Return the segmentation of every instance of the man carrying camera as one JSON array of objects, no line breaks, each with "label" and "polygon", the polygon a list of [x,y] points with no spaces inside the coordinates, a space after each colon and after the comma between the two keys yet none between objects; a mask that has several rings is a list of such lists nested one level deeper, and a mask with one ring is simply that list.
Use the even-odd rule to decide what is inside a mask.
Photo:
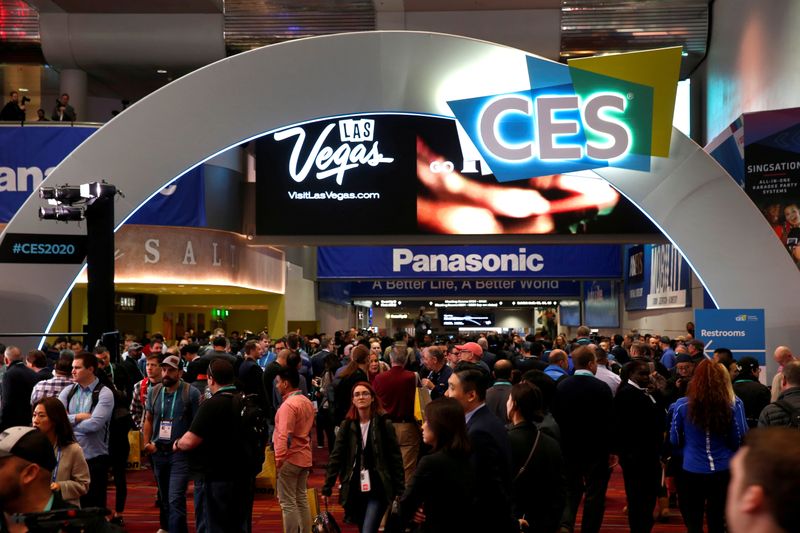
[{"label": "man carrying camera", "polygon": [[76,121],[76,113],[73,107],[69,103],[69,94],[63,93],[56,101],[56,106],[51,118],[53,121],[70,122]]},{"label": "man carrying camera", "polygon": [[19,101],[19,95],[17,91],[10,91],[10,101],[5,105],[0,113],[0,120],[5,121],[12,121],[19,122],[24,121],[26,117],[25,114],[26,103],[31,100],[26,96],[23,96],[21,104]]}]

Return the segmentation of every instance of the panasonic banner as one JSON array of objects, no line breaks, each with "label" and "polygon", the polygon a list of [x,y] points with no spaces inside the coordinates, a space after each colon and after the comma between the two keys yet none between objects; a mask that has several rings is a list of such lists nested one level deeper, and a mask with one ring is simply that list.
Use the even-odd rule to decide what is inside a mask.
[{"label": "panasonic banner", "polygon": [[619,278],[621,274],[621,250],[619,245],[591,245],[573,246],[551,245],[511,245],[507,246],[432,246],[366,247],[319,247],[317,279],[434,279],[447,278],[454,279],[477,278],[565,278],[569,279],[586,278]]},{"label": "panasonic banner", "polygon": [[[42,126],[28,125],[24,127],[13,126],[0,128],[0,223],[8,222],[31,194],[36,190],[47,175],[78,146],[98,129],[94,126]],[[204,227],[206,223],[204,199],[204,182],[202,165],[187,173],[174,183],[164,188],[133,215],[127,223],[138,224]],[[76,176],[70,183],[77,184],[87,181],[85,176]],[[99,176],[110,182],[114,182],[114,176]]]},{"label": "panasonic banner", "polygon": [[763,309],[695,309],[695,337],[703,342],[705,346],[705,352],[709,357],[716,348],[727,348],[731,350],[735,359],[747,356],[757,359],[761,367],[765,365],[766,344],[765,339],[765,315]]}]

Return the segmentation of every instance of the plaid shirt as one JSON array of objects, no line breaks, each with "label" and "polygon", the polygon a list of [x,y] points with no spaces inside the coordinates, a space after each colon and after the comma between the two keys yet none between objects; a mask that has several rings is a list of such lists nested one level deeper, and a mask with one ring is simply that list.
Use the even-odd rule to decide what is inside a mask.
[{"label": "plaid shirt", "polygon": [[[130,410],[134,423],[139,430],[143,430],[143,426],[145,409],[143,398],[146,400],[147,394],[147,390],[154,385],[149,382],[149,378],[144,378],[144,380],[137,381],[134,386],[133,393],[133,397],[131,403]],[[142,384],[146,381],[148,386],[142,394]]]},{"label": "plaid shirt", "polygon": [[53,378],[38,382],[33,388],[31,396],[31,405],[35,405],[40,399],[47,397],[58,397],[62,390],[74,382],[69,377],[61,376],[56,374]]}]

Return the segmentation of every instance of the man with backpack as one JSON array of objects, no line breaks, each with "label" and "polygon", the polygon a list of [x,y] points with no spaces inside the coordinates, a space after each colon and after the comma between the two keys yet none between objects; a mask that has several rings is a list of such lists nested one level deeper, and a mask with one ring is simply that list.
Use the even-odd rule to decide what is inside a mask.
[{"label": "man with backpack", "polygon": [[196,529],[198,533],[225,531],[250,531],[254,480],[256,474],[260,469],[259,457],[263,460],[263,446],[260,451],[256,448],[262,444],[253,442],[252,434],[265,429],[252,428],[255,408],[243,398],[234,385],[234,368],[230,362],[222,358],[217,358],[208,364],[207,379],[211,397],[201,403],[188,431],[174,443],[173,450],[181,452],[192,450],[189,456],[189,465],[194,483]]},{"label": "man with backpack", "polygon": [[784,366],[782,376],[782,391],[776,401],[768,405],[762,410],[758,422],[758,427],[771,426],[787,426],[800,429],[800,359],[788,363]]},{"label": "man with backpack", "polygon": [[89,468],[90,484],[87,494],[80,498],[82,508],[93,507],[106,508],[106,496],[108,481],[108,470],[110,465],[108,445],[109,426],[114,406],[114,395],[110,389],[102,385],[95,374],[98,364],[95,354],[88,352],[80,352],[73,358],[72,373],[74,385],[66,387],[59,396],[67,411],[69,420],[72,425],[77,443],[81,446]]},{"label": "man with backpack", "polygon": [[145,404],[145,415],[143,431],[145,445],[143,451],[151,456],[158,488],[161,495],[159,516],[160,528],[175,533],[183,533],[188,532],[186,502],[186,495],[189,478],[189,467],[188,458],[185,452],[173,450],[174,443],[188,430],[198,410],[200,401],[200,391],[181,379],[183,373],[180,360],[177,356],[169,356],[161,363],[162,375],[161,383],[150,387]]}]

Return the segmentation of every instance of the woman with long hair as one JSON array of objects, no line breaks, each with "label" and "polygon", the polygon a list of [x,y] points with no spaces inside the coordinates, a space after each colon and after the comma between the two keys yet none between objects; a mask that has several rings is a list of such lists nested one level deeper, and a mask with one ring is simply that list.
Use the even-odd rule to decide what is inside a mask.
[{"label": "woman with long hair", "polygon": [[351,394],[355,384],[362,381],[369,381],[368,374],[368,366],[369,350],[364,346],[360,344],[353,347],[350,353],[350,360],[348,364],[341,372],[338,377],[339,381],[335,384],[334,419],[336,424],[340,424],[350,409],[352,397]]},{"label": "woman with long hair", "polygon": [[404,524],[409,522],[420,508],[426,517],[419,530],[426,533],[470,530],[474,521],[469,503],[474,494],[475,486],[474,474],[469,461],[470,447],[462,405],[456,400],[451,398],[440,398],[428,404],[425,409],[425,421],[422,427],[423,442],[431,447],[431,453],[421,459],[400,501],[401,520]]},{"label": "woman with long hair", "polygon": [[323,439],[327,439],[329,452],[333,451],[335,439],[334,408],[334,379],[336,370],[341,367],[338,356],[335,352],[329,352],[324,361],[324,370],[322,376],[318,377],[319,382],[317,394],[318,406],[318,410],[316,419],[317,443],[318,448],[322,447]]},{"label": "woman with long hair", "polygon": [[670,441],[677,454],[682,456],[682,470],[678,482],[678,494],[685,524],[689,533],[701,533],[703,529],[703,518],[705,510],[709,533],[725,532],[725,522],[724,518],[727,488],[730,477],[729,464],[732,457],[740,446],[748,428],[742,401],[734,395],[731,381],[727,368],[706,358],[696,368],[685,397],[678,400],[672,407],[673,413],[670,431]]},{"label": "woman with long hair", "polygon": [[541,419],[543,404],[542,393],[536,385],[528,381],[523,381],[512,386],[506,407],[508,417],[511,422],[508,432],[512,455],[512,500],[514,513],[521,527],[527,524],[528,531],[542,533],[554,533],[559,530],[561,518],[566,501],[566,482],[563,457],[558,442],[553,438],[537,427],[536,421]]},{"label": "woman with long hair", "polygon": [[88,492],[90,480],[89,470],[82,449],[77,443],[64,406],[56,397],[44,397],[35,404],[32,420],[32,426],[40,430],[52,443],[56,460],[56,466],[52,473],[51,484],[51,490],[60,492],[63,499],[69,503],[80,507],[80,497]]},{"label": "woman with long hair", "polygon": [[337,433],[334,449],[329,458],[324,485],[321,492],[326,504],[338,477],[341,482],[339,500],[345,511],[345,520],[358,525],[360,533],[377,533],[382,518],[389,505],[404,489],[404,471],[402,457],[392,423],[385,415],[373,388],[366,380],[355,384],[352,390],[352,404]]}]

